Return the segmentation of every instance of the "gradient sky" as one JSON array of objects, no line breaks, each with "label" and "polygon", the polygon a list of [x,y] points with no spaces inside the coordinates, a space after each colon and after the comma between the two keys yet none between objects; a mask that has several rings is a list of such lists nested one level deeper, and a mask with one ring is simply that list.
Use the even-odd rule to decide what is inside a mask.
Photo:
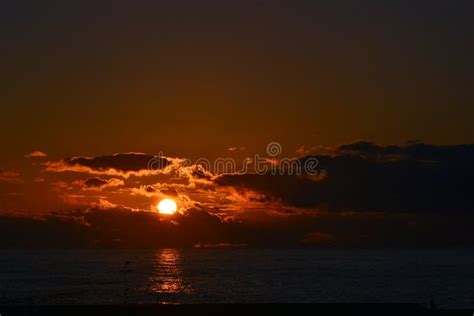
[{"label": "gradient sky", "polygon": [[[3,149],[0,158],[0,212],[8,214],[42,214],[81,208],[106,208],[149,211],[159,199],[174,192],[184,209],[204,211],[210,216],[236,218],[232,212],[239,211],[240,219],[261,220],[260,214],[324,212],[357,212],[349,230],[359,231],[360,216],[369,212],[391,212],[384,220],[394,220],[393,213],[418,217],[403,220],[403,224],[418,222],[421,213],[433,223],[442,223],[437,216],[448,209],[458,214],[474,208],[472,198],[468,198],[473,172],[467,158],[474,157],[472,145],[456,146],[474,143],[473,62],[472,1],[367,1],[358,2],[336,1],[117,1],[106,3],[86,2],[13,1],[1,3],[1,19],[0,134]],[[182,158],[246,157],[263,152],[270,141],[280,142],[285,157],[316,155],[328,172],[328,179],[259,178],[243,177],[196,178],[193,170],[181,166],[177,161]],[[160,152],[172,159],[169,164],[178,166],[179,174],[141,175],[133,173],[146,169],[146,161]],[[301,231],[325,239],[335,233],[309,227]],[[407,175],[416,175],[422,180],[414,181]],[[456,216],[456,226],[466,220]],[[66,157],[83,157],[75,161]],[[454,183],[462,189],[452,190]]]},{"label": "gradient sky", "polygon": [[416,139],[439,144],[469,143],[473,141],[471,120],[474,114],[472,98],[472,10],[470,1],[368,1],[350,4],[345,1],[316,2],[312,1],[257,1],[253,3],[236,1],[148,1],[103,3],[88,2],[60,3],[11,1],[2,4],[2,57],[2,113],[0,125],[4,150],[0,162],[9,165],[25,153],[40,149],[56,156],[107,154],[113,152],[141,151],[153,153],[163,150],[173,155],[215,155],[229,146],[245,146],[253,151],[261,150],[269,141],[278,140],[291,151],[302,145],[331,145],[366,139],[386,144]]}]

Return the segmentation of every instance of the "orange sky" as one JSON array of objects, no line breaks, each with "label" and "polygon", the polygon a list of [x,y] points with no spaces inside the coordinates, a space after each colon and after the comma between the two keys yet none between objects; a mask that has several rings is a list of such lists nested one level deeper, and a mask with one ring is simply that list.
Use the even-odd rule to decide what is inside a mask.
[{"label": "orange sky", "polygon": [[[467,162],[472,156],[472,145],[474,138],[472,119],[474,115],[472,88],[472,19],[468,2],[432,1],[425,3],[370,1],[364,6],[339,0],[324,4],[312,1],[252,3],[212,1],[179,3],[126,4],[119,1],[112,6],[101,4],[41,4],[5,3],[0,13],[5,25],[1,31],[0,120],[0,214],[36,215],[75,210],[104,210],[155,211],[157,201],[172,196],[183,214],[196,209],[221,220],[279,218],[291,215],[305,216],[335,211],[342,217],[376,212],[420,216],[436,216],[445,212],[464,212],[472,209],[472,198],[468,198],[472,168]],[[244,175],[199,174],[196,165],[183,166],[181,160],[232,158],[240,162],[257,154],[264,155],[269,142],[281,143],[282,154],[267,159],[314,157],[320,160],[324,175],[256,177],[248,173]],[[146,162],[161,152],[173,168],[150,172]],[[309,236],[330,236],[335,232],[308,231]],[[415,225],[411,218],[402,225]]]}]

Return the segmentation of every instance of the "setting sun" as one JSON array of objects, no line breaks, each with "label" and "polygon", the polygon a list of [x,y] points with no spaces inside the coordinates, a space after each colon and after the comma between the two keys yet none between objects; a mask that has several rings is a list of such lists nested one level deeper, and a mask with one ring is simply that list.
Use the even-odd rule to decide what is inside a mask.
[{"label": "setting sun", "polygon": [[166,214],[170,215],[175,213],[177,209],[177,205],[176,205],[175,201],[174,201],[170,199],[162,199],[157,206],[158,211],[162,214]]}]

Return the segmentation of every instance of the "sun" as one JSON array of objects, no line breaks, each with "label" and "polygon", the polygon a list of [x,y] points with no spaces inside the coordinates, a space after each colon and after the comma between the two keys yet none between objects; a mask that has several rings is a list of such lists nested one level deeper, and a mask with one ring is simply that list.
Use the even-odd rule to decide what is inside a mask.
[{"label": "sun", "polygon": [[159,212],[159,213],[164,214],[171,215],[175,213],[177,209],[177,205],[176,202],[171,199],[163,199],[158,203],[157,208]]}]

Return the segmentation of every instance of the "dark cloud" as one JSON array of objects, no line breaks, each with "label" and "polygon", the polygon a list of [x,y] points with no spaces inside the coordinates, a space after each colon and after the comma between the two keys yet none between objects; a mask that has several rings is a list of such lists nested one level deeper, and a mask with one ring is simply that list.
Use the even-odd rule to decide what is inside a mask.
[{"label": "dark cloud", "polygon": [[84,186],[89,187],[100,187],[105,185],[109,182],[108,181],[100,178],[89,178],[88,180],[84,181]]},{"label": "dark cloud", "polygon": [[459,161],[473,161],[474,157],[474,145],[470,144],[461,145],[441,146],[416,142],[411,142],[404,146],[391,145],[389,146],[381,146],[371,142],[363,141],[359,141],[350,144],[342,145],[337,148],[337,152],[340,154],[353,154],[369,158],[388,158],[411,159],[426,161],[441,162],[445,163]]},{"label": "dark cloud", "polygon": [[125,177],[133,174],[137,176],[155,174],[156,172],[165,168],[171,164],[170,160],[166,158],[153,156],[141,153],[118,153],[118,154],[94,157],[79,157],[67,158],[58,162],[46,162],[47,170],[59,172],[66,171],[87,172],[93,174],[100,174],[124,176]]},{"label": "dark cloud", "polygon": [[0,248],[31,248],[42,247],[46,248],[65,247],[80,247],[85,244],[87,239],[86,235],[87,227],[73,219],[66,219],[56,216],[50,216],[39,219],[31,217],[7,216],[0,216]]},{"label": "dark cloud", "polygon": [[156,192],[156,189],[152,186],[149,185],[145,187],[145,191],[148,193],[152,193]]},{"label": "dark cloud", "polygon": [[[94,170],[102,170],[113,169],[124,172],[137,171],[148,169],[149,164],[154,158],[154,156],[138,153],[121,153],[107,156],[101,156],[92,158],[78,157],[64,159],[65,164],[71,166],[83,166],[88,167]],[[168,161],[162,157],[161,162],[162,167],[167,167]]]},{"label": "dark cloud", "polygon": [[474,216],[466,214],[458,217],[447,218],[439,215],[426,217],[419,214],[407,214],[341,213],[322,212],[311,215],[297,214],[285,217],[263,214],[259,216],[253,212],[234,220],[224,220],[203,210],[192,209],[184,214],[177,214],[170,218],[165,218],[153,212],[135,211],[117,207],[105,210],[99,209],[77,210],[69,213],[61,212],[41,218],[6,216],[0,216],[0,248],[145,248],[168,247],[193,247],[197,245],[217,245],[221,244],[257,246],[431,246],[470,246],[474,245],[474,236],[471,225]]},{"label": "dark cloud", "polygon": [[114,178],[108,179],[104,179],[96,177],[94,177],[86,180],[82,182],[83,187],[86,188],[95,188],[97,189],[109,187],[115,187],[124,185],[124,181],[119,179]]},{"label": "dark cloud", "polygon": [[156,213],[144,211],[133,211],[124,208],[117,207],[104,210],[99,208],[69,212],[57,212],[53,215],[41,218],[6,216],[0,216],[0,248],[45,247],[51,248],[62,247],[134,247],[141,248],[167,246],[187,246],[192,247],[197,243],[217,243],[223,239],[227,240],[226,228],[229,224],[221,221],[218,217],[211,215],[204,211],[192,210],[183,215],[175,215],[172,221],[161,217]]},{"label": "dark cloud", "polygon": [[[319,162],[318,167],[323,168],[327,171],[327,175],[316,180],[305,176],[243,175],[226,175],[216,178],[216,183],[222,185],[248,188],[264,194],[268,197],[298,207],[317,208],[340,211],[348,210],[359,211],[425,212],[456,213],[461,211],[474,212],[474,168],[472,162],[474,160],[473,145],[447,146],[438,146],[422,144],[416,144],[405,146],[389,146],[385,147],[366,142],[360,142],[352,144],[340,146],[336,156],[308,156],[300,159],[304,163],[305,159],[316,158]],[[392,159],[373,159],[381,157]]]}]

